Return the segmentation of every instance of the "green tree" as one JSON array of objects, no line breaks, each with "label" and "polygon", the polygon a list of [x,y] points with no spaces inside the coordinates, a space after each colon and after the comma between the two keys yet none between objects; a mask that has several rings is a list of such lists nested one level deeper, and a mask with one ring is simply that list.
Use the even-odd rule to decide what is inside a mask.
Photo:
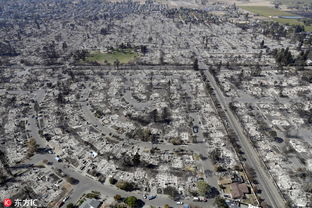
[{"label": "green tree", "polygon": [[285,206],[285,208],[291,208],[292,207],[292,203],[290,201],[286,201]]},{"label": "green tree", "polygon": [[288,46],[285,50],[283,47],[280,51],[276,52],[277,51],[273,52],[277,55],[275,55],[275,59],[278,64],[282,66],[287,66],[293,63],[294,61],[294,60],[293,56],[289,50]]},{"label": "green tree", "polygon": [[95,191],[90,192],[92,193],[87,193],[85,197],[88,198],[92,199],[93,198],[98,199],[100,195],[100,193]]},{"label": "green tree", "polygon": [[119,181],[116,183],[116,187],[125,191],[133,191],[134,189],[134,185],[132,183],[125,181]]},{"label": "green tree", "polygon": [[74,208],[75,207],[73,203],[71,203],[67,205],[67,208]]},{"label": "green tree", "polygon": [[215,200],[214,204],[217,205],[218,208],[228,208],[229,207],[226,203],[224,199],[218,196]]},{"label": "green tree", "polygon": [[169,196],[173,199],[174,199],[179,196],[179,192],[178,191],[175,187],[169,186],[165,188],[164,189],[164,194],[170,195]]},{"label": "green tree", "polygon": [[211,186],[210,188],[209,184],[202,180],[201,180],[197,182],[197,190],[199,194],[199,195],[204,196],[206,196],[211,190]]},{"label": "green tree", "polygon": [[27,156],[29,157],[33,156],[33,155],[37,150],[39,145],[37,144],[34,138],[31,138],[27,143],[28,149]]},{"label": "green tree", "polygon": [[131,197],[127,197],[124,202],[129,206],[132,208],[136,206],[137,202],[137,198],[134,196],[129,196]]}]

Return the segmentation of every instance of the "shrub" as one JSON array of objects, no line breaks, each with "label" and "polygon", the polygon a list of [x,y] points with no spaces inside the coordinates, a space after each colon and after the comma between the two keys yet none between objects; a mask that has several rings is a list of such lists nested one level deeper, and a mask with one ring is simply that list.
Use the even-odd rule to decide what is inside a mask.
[{"label": "shrub", "polygon": [[116,187],[125,191],[133,191],[134,189],[134,185],[132,183],[125,181],[119,181],[116,183]]},{"label": "shrub", "polygon": [[136,206],[137,202],[137,198],[135,196],[132,196],[128,197],[125,199],[125,203],[130,207],[132,208]]},{"label": "shrub", "polygon": [[118,181],[118,180],[112,177],[110,178],[109,179],[109,183],[113,185],[117,183]]}]

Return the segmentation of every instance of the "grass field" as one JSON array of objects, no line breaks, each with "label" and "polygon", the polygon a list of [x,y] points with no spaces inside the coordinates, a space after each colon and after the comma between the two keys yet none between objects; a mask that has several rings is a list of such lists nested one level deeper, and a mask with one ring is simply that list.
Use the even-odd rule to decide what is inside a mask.
[{"label": "grass field", "polygon": [[288,12],[282,11],[277,9],[264,6],[241,6],[242,9],[246,10],[259,15],[267,17],[272,16],[297,16],[293,14]]},{"label": "grass field", "polygon": [[305,26],[305,31],[310,32],[312,32],[312,26],[311,25],[309,26]]},{"label": "grass field", "polygon": [[96,62],[100,64],[107,64],[105,63],[113,64],[117,60],[122,64],[126,64],[131,62],[135,60],[139,57],[139,54],[130,49],[118,49],[108,53],[103,53],[98,51],[94,51],[90,53],[88,57],[86,58],[86,62]]},{"label": "grass field", "polygon": [[[241,6],[241,8],[248,11],[261,16],[268,17],[273,16],[271,17],[278,16],[299,16],[292,13],[269,7],[263,6]],[[276,18],[272,18],[272,20],[276,21],[283,24],[296,25],[304,25],[304,23],[296,19],[292,19]],[[308,31],[312,32],[312,26],[305,26],[305,30]]]}]

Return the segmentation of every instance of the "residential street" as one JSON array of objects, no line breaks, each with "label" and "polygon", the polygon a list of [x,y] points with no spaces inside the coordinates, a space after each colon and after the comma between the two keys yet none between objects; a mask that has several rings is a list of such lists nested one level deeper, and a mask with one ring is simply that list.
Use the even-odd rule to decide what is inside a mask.
[{"label": "residential street", "polygon": [[[62,207],[66,207],[67,204],[72,203],[76,203],[84,193],[95,191],[99,191],[102,196],[112,197],[119,193],[122,197],[135,196],[145,202],[145,205],[150,205],[158,207],[161,207],[166,204],[170,205],[172,207],[179,207],[174,200],[169,199],[167,195],[157,195],[157,198],[153,200],[143,199],[143,193],[135,191],[136,192],[125,192],[108,183],[108,177],[105,184],[103,184],[96,180],[83,174],[72,166],[64,162],[58,162],[55,160],[56,154],[37,154],[30,158],[25,164],[37,164],[45,160],[49,161],[53,165],[46,167],[55,170],[60,169],[67,175],[79,180],[79,184],[73,185],[73,190],[70,194],[69,198]],[[81,107],[83,114],[89,123],[93,125],[102,132],[118,134],[111,129],[103,126],[91,112],[85,101],[81,101]],[[36,114],[32,107],[32,113],[28,118],[30,133],[40,147],[47,147],[47,142],[38,133],[39,129],[37,125]],[[188,148],[208,158],[207,150],[207,146],[202,144],[193,144],[188,146],[183,146],[184,148]],[[214,199],[211,199],[206,202],[194,202],[188,198],[187,200],[183,200],[184,203],[191,203],[206,207],[206,206],[211,207],[213,206]],[[44,91],[41,90],[34,92],[34,99],[39,103],[43,101],[44,97]],[[209,184],[217,188],[217,176],[212,175],[206,178]],[[202,161],[202,167],[206,170],[211,170],[213,167],[209,159]],[[173,150],[178,146],[158,144],[157,147],[166,150]],[[152,143],[143,142],[139,142],[135,140],[131,140],[142,147],[151,147]],[[83,96],[84,100],[88,98],[89,91],[87,89]],[[32,104],[33,108],[34,104]]]},{"label": "residential street", "polygon": [[[225,111],[226,116],[227,116],[231,126],[232,126],[235,131],[246,154],[247,162],[252,167],[254,168],[257,174],[258,179],[262,189],[264,198],[268,200],[268,203],[272,206],[276,208],[285,207],[285,201],[281,195],[272,178],[264,167],[263,163],[259,157],[258,154],[247,137],[245,135],[241,126],[239,122],[233,114],[227,102],[226,102],[222,92],[216,82],[212,74],[208,70],[204,70],[213,88],[215,89],[216,95],[222,107]],[[203,67],[208,68],[207,65]]]}]

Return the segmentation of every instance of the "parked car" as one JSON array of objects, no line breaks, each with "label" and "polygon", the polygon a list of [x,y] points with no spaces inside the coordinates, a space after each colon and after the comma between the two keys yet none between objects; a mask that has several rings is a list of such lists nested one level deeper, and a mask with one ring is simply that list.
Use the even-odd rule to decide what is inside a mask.
[{"label": "parked car", "polygon": [[194,196],[193,201],[200,201],[199,197],[195,197]]},{"label": "parked car", "polygon": [[148,196],[148,200],[152,200],[156,198],[156,195],[150,195],[152,196]]},{"label": "parked car", "polygon": [[64,202],[70,197],[68,196],[64,198],[63,201]]}]

